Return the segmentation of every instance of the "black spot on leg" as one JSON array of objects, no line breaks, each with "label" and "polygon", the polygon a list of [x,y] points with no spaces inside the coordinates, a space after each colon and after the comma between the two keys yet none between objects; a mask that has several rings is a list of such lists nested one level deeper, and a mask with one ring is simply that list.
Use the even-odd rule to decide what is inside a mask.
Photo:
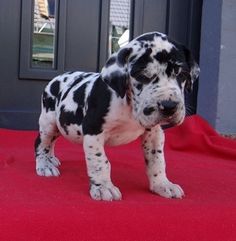
[{"label": "black spot on leg", "polygon": [[99,153],[94,154],[99,157],[103,154],[99,152]]},{"label": "black spot on leg", "polygon": [[145,158],[145,163],[148,167],[149,162],[148,159]]},{"label": "black spot on leg", "polygon": [[156,152],[157,151],[153,149],[151,152],[152,155],[153,153],[153,156]]},{"label": "black spot on leg", "polygon": [[101,186],[101,184],[95,182],[92,177],[89,177],[90,181],[90,185]]},{"label": "black spot on leg", "polygon": [[162,150],[157,150],[158,153],[162,153]]}]

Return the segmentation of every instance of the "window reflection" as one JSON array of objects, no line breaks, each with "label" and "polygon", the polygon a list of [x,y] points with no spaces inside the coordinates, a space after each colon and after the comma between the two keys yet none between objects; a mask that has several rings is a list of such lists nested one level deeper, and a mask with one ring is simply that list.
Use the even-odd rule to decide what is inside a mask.
[{"label": "window reflection", "polygon": [[45,68],[55,68],[55,40],[56,42],[55,30],[56,0],[34,0],[34,11],[32,45],[32,67]]},{"label": "window reflection", "polygon": [[109,45],[108,54],[110,55],[115,52],[120,48],[124,46],[128,43],[130,36],[130,30],[129,32],[130,26],[130,0],[111,0],[110,3],[110,22],[109,41]]}]

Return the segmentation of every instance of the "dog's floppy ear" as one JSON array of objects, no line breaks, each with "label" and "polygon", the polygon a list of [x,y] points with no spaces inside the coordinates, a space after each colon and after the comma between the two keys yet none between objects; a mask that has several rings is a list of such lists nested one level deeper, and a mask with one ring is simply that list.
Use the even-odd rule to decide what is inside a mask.
[{"label": "dog's floppy ear", "polygon": [[190,51],[190,50],[185,47],[183,49],[185,56],[186,62],[190,71],[190,73],[191,79],[187,80],[187,81],[185,85],[185,89],[189,92],[191,92],[193,88],[193,84],[196,79],[198,78],[200,71],[200,69],[197,63],[194,59]]},{"label": "dog's floppy ear", "polygon": [[113,54],[107,61],[101,72],[102,79],[114,90],[116,91],[117,95],[121,97],[122,98],[124,97],[126,93],[129,75],[127,66],[129,57],[132,52],[132,48],[125,47],[121,49],[117,52],[118,53]]}]

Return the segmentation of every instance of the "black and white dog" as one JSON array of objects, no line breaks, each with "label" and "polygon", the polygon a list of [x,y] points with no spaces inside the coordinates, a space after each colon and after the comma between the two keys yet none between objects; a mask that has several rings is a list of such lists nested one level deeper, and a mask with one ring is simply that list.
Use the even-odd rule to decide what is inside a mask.
[{"label": "black and white dog", "polygon": [[42,97],[42,109],[39,121],[40,131],[35,143],[36,169],[37,174],[41,176],[56,176],[60,174],[58,168],[60,163],[54,154],[54,145],[57,138],[60,134],[74,142],[83,143],[87,167],[87,171],[90,181],[90,196],[96,200],[121,200],[121,192],[112,182],[110,174],[111,166],[104,150],[104,145],[118,145],[128,143],[139,137],[141,137],[151,191],[167,198],[180,198],[185,194],[180,186],[169,181],[166,175],[163,149],[164,143],[164,134],[161,126],[166,124],[172,126],[181,124],[185,116],[184,90],[191,90],[194,80],[198,77],[199,68],[188,50],[183,46],[170,40],[166,35],[158,32],[150,32],[136,38],[109,58],[105,66],[100,73],[69,72],[54,78],[46,87]]}]

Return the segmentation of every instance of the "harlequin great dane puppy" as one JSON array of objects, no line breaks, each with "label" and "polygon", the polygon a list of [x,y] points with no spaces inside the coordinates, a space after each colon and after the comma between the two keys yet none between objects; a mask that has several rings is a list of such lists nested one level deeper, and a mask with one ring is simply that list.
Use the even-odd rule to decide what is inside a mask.
[{"label": "harlequin great dane puppy", "polygon": [[171,41],[166,35],[156,32],[144,34],[136,38],[109,58],[101,73],[72,72],[63,74],[53,79],[46,87],[42,97],[42,110],[39,120],[40,131],[35,143],[36,169],[37,174],[41,176],[59,176],[58,166],[61,164],[54,154],[54,144],[57,137],[61,134],[68,139],[74,142],[83,143],[90,185],[90,194],[93,199],[100,200],[121,200],[121,192],[113,183],[110,176],[111,166],[104,150],[104,145],[118,145],[128,143],[141,136],[144,154],[151,191],[167,198],[180,198],[185,194],[180,186],[169,181],[166,175],[163,149],[164,143],[164,135],[161,125],[167,125],[172,126],[181,124],[185,116],[184,90],[191,90],[194,80],[198,77],[199,69],[188,50],[183,46]]}]

